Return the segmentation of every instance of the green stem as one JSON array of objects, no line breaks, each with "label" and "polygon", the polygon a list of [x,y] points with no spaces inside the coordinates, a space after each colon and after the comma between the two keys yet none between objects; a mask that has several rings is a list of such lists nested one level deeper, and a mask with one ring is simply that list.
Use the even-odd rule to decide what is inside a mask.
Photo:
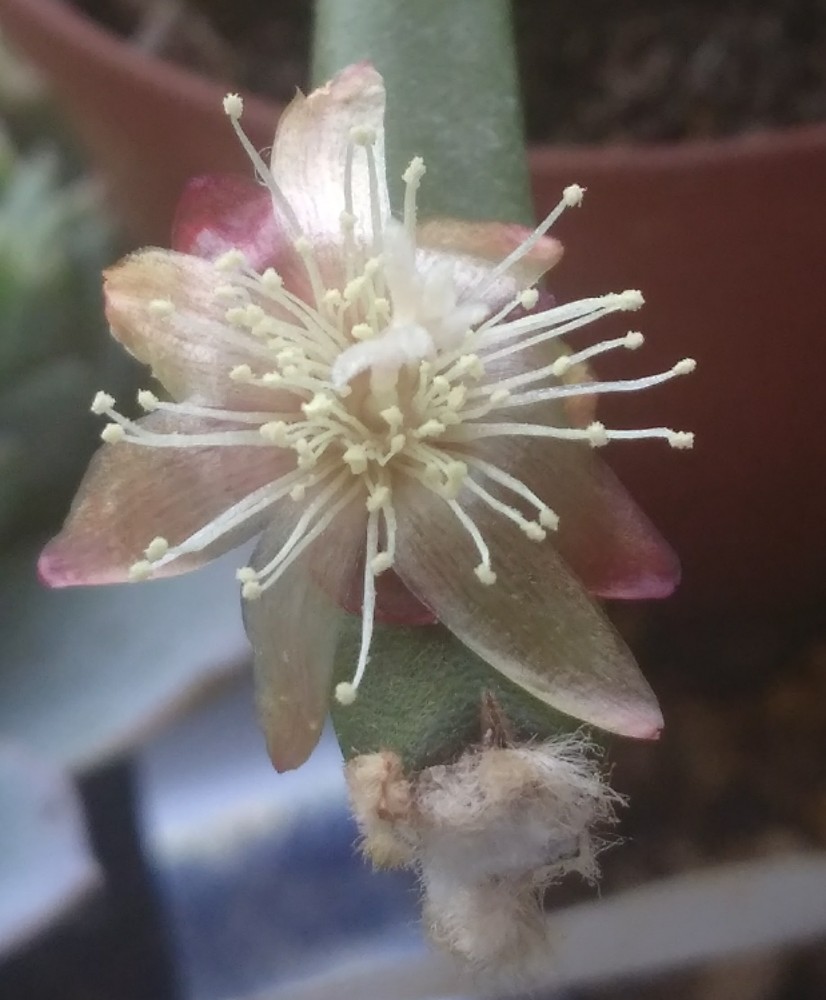
[{"label": "green stem", "polygon": [[317,0],[313,66],[315,84],[322,83],[346,65],[366,59],[373,62],[386,79],[388,95],[387,132],[388,172],[394,206],[398,204],[402,172],[413,155],[422,155],[429,171],[420,191],[423,216],[445,215],[470,219],[494,219],[530,223],[532,218],[515,53],[509,0]]}]

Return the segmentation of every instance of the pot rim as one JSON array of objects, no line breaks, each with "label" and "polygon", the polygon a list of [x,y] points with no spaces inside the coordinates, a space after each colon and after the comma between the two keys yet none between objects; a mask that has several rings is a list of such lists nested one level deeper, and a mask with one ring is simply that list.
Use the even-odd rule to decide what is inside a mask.
[{"label": "pot rim", "polygon": [[[568,167],[598,171],[628,169],[639,165],[660,170],[683,168],[688,164],[726,163],[745,158],[781,158],[787,154],[813,150],[826,152],[826,121],[795,125],[760,128],[733,136],[691,139],[679,142],[556,145],[541,143],[528,146],[532,173],[557,172]],[[118,75],[136,78],[152,91],[176,92],[203,109],[214,110],[225,92],[220,80],[212,80],[192,70],[171,63],[151,53],[137,49],[64,0],[2,0],[1,20],[28,25],[29,37],[39,37],[39,47],[48,47],[60,41],[109,65]],[[271,121],[284,109],[281,103],[246,91],[250,115]]]}]

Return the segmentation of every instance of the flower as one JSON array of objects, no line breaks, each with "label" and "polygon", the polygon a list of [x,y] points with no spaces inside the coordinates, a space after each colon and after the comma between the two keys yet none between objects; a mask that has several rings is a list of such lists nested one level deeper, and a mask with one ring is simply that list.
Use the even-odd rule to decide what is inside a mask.
[{"label": "flower", "polygon": [[241,128],[242,99],[229,94],[223,107],[257,171],[259,185],[224,179],[198,180],[185,195],[172,250],[146,249],[127,257],[105,274],[106,311],[114,336],[155,374],[173,401],[144,390],[137,398],[146,415],[135,421],[119,413],[111,396],[98,392],[91,409],[110,421],[62,532],[45,549],[38,566],[50,586],[136,580],[182,572],[261,533],[251,564],[239,571],[246,627],[254,648],[258,696],[272,758],[279,770],[299,766],[317,742],[329,699],[336,635],[343,608],[362,608],[362,643],[352,682],[337,686],[338,701],[352,701],[366,667],[375,617],[406,623],[439,620],[494,667],[555,708],[605,729],[641,738],[655,737],[662,723],[656,700],[623,643],[589,597],[663,596],[673,590],[679,571],[674,555],[593,452],[613,439],[661,438],[674,447],[690,447],[691,435],[662,428],[614,431],[593,420],[593,401],[599,393],[644,389],[692,370],[690,359],[659,375],[606,383],[592,381],[584,363],[605,351],[639,347],[643,336],[634,332],[570,353],[558,338],[609,314],[639,308],[643,297],[633,290],[554,306],[535,284],[562,253],[547,231],[563,211],[580,203],[584,191],[574,184],[533,234],[514,224],[417,220],[417,191],[426,167],[417,156],[405,171],[403,217],[392,218],[385,176],[383,80],[370,65],[360,63],[287,108],[277,130],[270,165],[265,164]]}]

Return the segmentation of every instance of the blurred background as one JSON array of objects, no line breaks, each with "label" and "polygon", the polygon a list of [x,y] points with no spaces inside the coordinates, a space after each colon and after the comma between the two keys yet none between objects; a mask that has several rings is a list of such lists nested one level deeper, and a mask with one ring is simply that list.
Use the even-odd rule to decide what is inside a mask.
[{"label": "blurred background", "polygon": [[[251,997],[428,997],[461,995],[448,967],[428,958],[417,922],[417,890],[413,876],[371,872],[356,855],[335,740],[329,733],[303,770],[279,777],[271,770],[256,725],[232,567],[244,561],[237,555],[186,578],[130,588],[46,592],[34,578],[37,549],[58,528],[98,437],[88,404],[98,388],[125,397],[140,384],[140,374],[110,341],[101,313],[100,270],[132,247],[167,242],[176,198],[190,175],[246,168],[219,108],[226,88],[247,93],[250,132],[268,146],[280,108],[309,78],[313,4],[294,0],[0,0],[0,997],[15,1000],[221,1000]],[[690,353],[701,361],[696,384],[655,399],[655,421],[698,430],[696,455],[618,456],[617,469],[684,559],[685,586],[668,606],[611,608],[663,704],[667,730],[659,745],[611,744],[614,784],[630,797],[617,844],[604,854],[601,898],[585,885],[563,883],[548,900],[565,912],[552,996],[591,1000],[819,1000],[826,995],[826,574],[824,423],[822,278],[826,240],[826,3],[815,0],[577,0],[515,0],[513,24],[535,203],[541,215],[570,180],[588,185],[589,205],[562,232],[569,253],[553,289],[561,299],[623,287],[644,288],[652,367]],[[618,402],[618,422],[637,422],[636,403]],[[304,994],[288,985],[316,973],[326,976]]]}]

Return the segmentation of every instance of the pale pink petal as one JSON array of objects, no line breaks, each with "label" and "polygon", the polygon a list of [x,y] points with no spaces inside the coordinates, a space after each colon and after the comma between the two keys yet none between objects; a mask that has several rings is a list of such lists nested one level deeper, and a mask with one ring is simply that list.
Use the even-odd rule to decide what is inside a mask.
[{"label": "pale pink petal", "polygon": [[231,249],[240,249],[252,267],[260,271],[269,266],[278,267],[288,242],[287,236],[279,226],[273,211],[271,196],[266,188],[246,178],[229,175],[210,175],[191,179],[186,186],[177,207],[171,245],[173,250],[210,260],[214,260]]},{"label": "pale pink petal", "polygon": [[533,543],[520,530],[478,506],[468,504],[489,546],[497,582],[485,587],[472,571],[479,560],[474,545],[445,502],[417,483],[410,481],[398,497],[399,530],[396,569],[405,583],[431,605],[443,623],[471,649],[513,681],[554,708],[606,730],[638,738],[656,738],[663,722],[655,697],[620,637],[568,570],[550,542]]},{"label": "pale pink petal", "polygon": [[[497,265],[531,236],[532,230],[516,224],[499,222],[477,222],[443,218],[424,221],[418,228],[416,238],[419,248],[447,255],[456,255],[476,262],[485,270]],[[562,258],[563,251],[562,243],[552,237],[542,236],[532,248],[509,270],[508,274],[520,288],[531,287]],[[467,281],[467,275],[460,269],[458,277],[463,286]]]},{"label": "pale pink petal", "polygon": [[[434,624],[439,620],[431,609],[424,604],[406,587],[395,572],[391,569],[384,572],[376,578],[376,593],[375,620],[384,624],[404,626],[416,626]],[[364,559],[362,558],[352,568],[351,582],[342,596],[342,608],[352,614],[362,614]]]},{"label": "pale pink petal", "polygon": [[[107,318],[115,338],[140,361],[150,365],[153,373],[175,399],[198,399],[209,404],[244,410],[277,410],[287,405],[282,394],[230,380],[230,370],[247,363],[255,374],[267,370],[266,360],[256,354],[257,343],[251,335],[229,325],[226,320],[227,302],[215,297],[215,288],[227,279],[206,260],[170,251],[147,249],[129,256],[105,272],[104,288]],[[171,303],[172,311],[164,311],[160,303]]]},{"label": "pale pink petal", "polygon": [[[298,95],[281,115],[274,142],[271,165],[274,177],[290,205],[304,235],[314,241],[340,243],[342,235],[340,216],[345,207],[344,175],[347,152],[353,127],[367,129],[375,134],[373,149],[376,166],[376,199],[382,223],[390,213],[385,173],[384,126],[385,91],[381,76],[366,62],[346,68],[324,86],[306,96]],[[365,150],[357,147],[353,161],[353,211],[359,222],[359,231],[368,238],[372,235],[370,183]]]},{"label": "pale pink petal", "polygon": [[[243,600],[245,626],[255,653],[256,700],[271,759],[278,772],[296,768],[305,761],[318,741],[328,707],[336,641],[347,592],[352,583],[352,571],[364,547],[365,510],[362,502],[340,516],[321,537],[285,571],[283,575],[256,600]],[[256,550],[251,565],[261,568],[279,551],[305,508],[288,500],[279,505]]]},{"label": "pale pink petal", "polygon": [[662,598],[671,594],[679,583],[680,565],[676,555],[605,463],[587,445],[550,439],[503,439],[478,442],[474,447],[474,453],[492,463],[510,471],[554,510],[560,518],[559,528],[552,536],[553,545],[592,595],[603,598],[624,599]]},{"label": "pale pink petal", "polygon": [[[256,489],[277,479],[294,466],[294,455],[274,449],[246,447],[152,448],[124,443],[102,446],[93,458],[60,534],[46,546],[37,565],[43,582],[53,587],[117,583],[127,580],[130,566],[142,558],[143,549],[158,535],[174,546]],[[264,514],[221,538],[201,553],[182,556],[156,572],[158,576],[174,575],[194,568],[241,543],[263,528]],[[205,430],[208,425],[155,412],[139,421],[142,426],[157,432]],[[209,430],[222,425],[210,420]]]}]

